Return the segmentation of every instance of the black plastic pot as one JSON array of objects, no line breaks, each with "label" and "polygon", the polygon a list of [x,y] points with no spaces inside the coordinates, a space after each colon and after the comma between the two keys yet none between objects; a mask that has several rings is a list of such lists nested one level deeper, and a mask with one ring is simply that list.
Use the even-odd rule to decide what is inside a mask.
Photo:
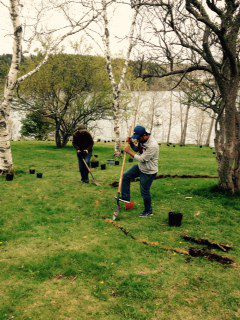
[{"label": "black plastic pot", "polygon": [[6,176],[6,181],[12,181],[14,177],[14,174],[12,173],[7,173]]},{"label": "black plastic pot", "polygon": [[37,178],[41,178],[40,179],[43,177],[43,173],[37,173]]},{"label": "black plastic pot", "polygon": [[128,161],[130,162],[133,162],[133,159],[131,158],[130,157]]},{"label": "black plastic pot", "polygon": [[169,216],[168,217],[169,221],[167,222],[169,222],[169,226],[173,226],[177,227],[181,226],[182,222],[183,214],[181,213],[169,212]]},{"label": "black plastic pot", "polygon": [[173,145],[174,148],[177,146]]},{"label": "black plastic pot", "polygon": [[106,164],[101,164],[101,170],[106,170]]},{"label": "black plastic pot", "polygon": [[29,173],[31,174],[35,174],[35,169],[29,169]]},{"label": "black plastic pot", "polygon": [[115,160],[115,164],[116,166],[119,165],[120,162],[117,160]]},{"label": "black plastic pot", "polygon": [[108,162],[107,163],[110,165],[115,165],[115,160],[114,159],[110,159],[106,161]]},{"label": "black plastic pot", "polygon": [[201,148],[202,148],[202,145],[198,146]]},{"label": "black plastic pot", "polygon": [[95,168],[99,167],[99,161],[92,161],[91,164],[91,168]]},{"label": "black plastic pot", "polygon": [[216,154],[216,152],[213,152],[213,154]]}]

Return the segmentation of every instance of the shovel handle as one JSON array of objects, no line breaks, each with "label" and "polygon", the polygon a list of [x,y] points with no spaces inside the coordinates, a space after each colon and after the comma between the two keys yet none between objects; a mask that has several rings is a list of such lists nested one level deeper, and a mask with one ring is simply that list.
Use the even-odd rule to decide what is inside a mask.
[{"label": "shovel handle", "polygon": [[[120,176],[119,182],[118,193],[119,194],[121,194],[122,190],[123,177],[125,169],[126,163],[126,152],[124,152],[123,160],[122,165]],[[129,136],[131,136],[134,128],[133,124],[130,128],[129,132]],[[125,147],[127,144],[127,142],[125,142]]]}]

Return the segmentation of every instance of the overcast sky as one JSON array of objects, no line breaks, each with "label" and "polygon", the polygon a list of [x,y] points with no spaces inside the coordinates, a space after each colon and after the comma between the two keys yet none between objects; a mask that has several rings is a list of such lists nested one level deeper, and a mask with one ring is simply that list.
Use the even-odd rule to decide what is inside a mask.
[{"label": "overcast sky", "polygon": [[[111,47],[113,55],[117,55],[120,53],[124,53],[125,43],[119,39],[124,37],[128,34],[130,26],[131,15],[132,11],[128,5],[120,5],[114,12],[110,12],[111,19],[111,23],[110,28],[112,34],[111,43]],[[0,5],[0,54],[7,53],[11,53],[12,49],[12,37],[11,39],[12,28],[8,10]],[[75,36],[70,38],[64,43],[65,51],[72,52],[71,47],[69,43],[71,40],[72,42],[79,41],[83,36],[85,40],[85,47],[89,45],[93,48],[90,54],[101,54],[101,51],[95,43],[91,40],[82,34],[79,34]],[[52,26],[60,26],[62,22],[61,17],[56,15],[57,14],[52,14],[48,19],[48,23]],[[25,0],[21,2],[27,6],[31,5],[32,1],[29,0]],[[28,15],[33,17],[33,12],[29,8]],[[101,46],[101,42],[97,36],[93,36]],[[94,29],[97,30],[96,27],[95,25]]]}]

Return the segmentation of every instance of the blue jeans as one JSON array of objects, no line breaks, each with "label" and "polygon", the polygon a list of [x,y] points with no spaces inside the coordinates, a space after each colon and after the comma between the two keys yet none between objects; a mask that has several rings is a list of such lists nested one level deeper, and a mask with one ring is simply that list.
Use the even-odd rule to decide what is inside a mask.
[{"label": "blue jeans", "polygon": [[78,158],[79,170],[79,171],[81,175],[81,180],[84,182],[89,182],[89,173],[88,169],[87,169],[85,164],[82,159],[84,158],[88,166],[90,166],[90,162],[92,155],[92,153],[87,154],[89,155],[83,156],[82,157],[81,153],[77,153]]},{"label": "blue jeans", "polygon": [[128,201],[130,201],[130,184],[132,180],[138,177],[140,177],[140,188],[142,197],[144,201],[145,212],[152,212],[152,204],[150,190],[152,183],[156,176],[156,174],[146,174],[141,172],[137,164],[129,170],[124,174],[122,188],[122,199]]}]

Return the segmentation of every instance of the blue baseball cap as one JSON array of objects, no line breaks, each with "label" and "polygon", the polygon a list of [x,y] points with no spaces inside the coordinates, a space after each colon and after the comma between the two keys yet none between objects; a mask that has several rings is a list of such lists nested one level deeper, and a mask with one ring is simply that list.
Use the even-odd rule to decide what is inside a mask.
[{"label": "blue baseball cap", "polygon": [[134,133],[132,137],[130,137],[134,140],[138,140],[146,134],[148,134],[146,130],[143,126],[136,126],[134,129]]}]

